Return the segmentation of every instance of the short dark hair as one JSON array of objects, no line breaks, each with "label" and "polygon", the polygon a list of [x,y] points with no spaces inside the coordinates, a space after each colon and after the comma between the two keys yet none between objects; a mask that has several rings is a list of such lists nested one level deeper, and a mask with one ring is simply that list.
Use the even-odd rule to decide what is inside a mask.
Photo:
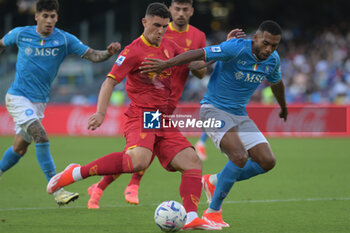
[{"label": "short dark hair", "polygon": [[175,3],[184,4],[188,3],[189,4],[193,5],[193,0],[172,0],[172,3],[171,4]]},{"label": "short dark hair", "polygon": [[146,16],[158,16],[162,18],[170,18],[171,16],[170,12],[168,8],[165,4],[157,2],[156,2],[148,5],[146,12]]},{"label": "short dark hair", "polygon": [[266,31],[272,34],[273,35],[282,35],[282,30],[280,26],[277,22],[270,20],[266,20],[261,23],[257,31],[263,32]]},{"label": "short dark hair", "polygon": [[50,11],[55,10],[57,13],[59,9],[59,4],[57,0],[39,0],[36,5],[36,11],[38,12],[42,12],[44,10]]}]

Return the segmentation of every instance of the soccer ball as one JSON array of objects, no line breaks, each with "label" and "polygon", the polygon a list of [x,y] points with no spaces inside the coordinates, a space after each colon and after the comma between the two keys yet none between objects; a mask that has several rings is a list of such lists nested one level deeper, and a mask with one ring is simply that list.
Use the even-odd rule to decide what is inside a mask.
[{"label": "soccer ball", "polygon": [[184,207],[179,203],[175,201],[166,201],[164,202],[163,202],[156,208],[154,217],[156,225],[163,231],[166,232],[176,232],[180,230],[185,224],[187,217],[186,211]]}]

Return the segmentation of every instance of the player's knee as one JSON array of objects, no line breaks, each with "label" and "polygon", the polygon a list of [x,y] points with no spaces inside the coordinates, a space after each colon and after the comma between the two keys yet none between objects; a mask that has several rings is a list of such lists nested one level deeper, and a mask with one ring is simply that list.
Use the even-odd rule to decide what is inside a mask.
[{"label": "player's knee", "polygon": [[47,134],[44,128],[40,122],[41,121],[35,120],[37,121],[32,122],[28,127],[27,131],[32,138],[35,143],[44,143],[49,142],[49,139]]},{"label": "player's knee", "polygon": [[188,157],[189,158],[188,165],[189,168],[187,169],[202,169],[202,163],[195,151],[192,152],[194,153],[190,153]]},{"label": "player's knee", "polygon": [[49,142],[49,139],[47,134],[45,133],[41,134],[43,135],[37,135],[33,136],[33,139],[35,143],[44,143]]},{"label": "player's knee", "polygon": [[193,149],[187,148],[175,157],[172,161],[170,165],[173,169],[180,171],[184,171],[192,169],[202,169],[202,165],[201,161],[196,153]]},{"label": "player's knee", "polygon": [[261,162],[259,165],[266,171],[268,171],[272,169],[273,169],[276,164],[276,159],[274,155],[270,155],[272,156],[265,157]]},{"label": "player's knee", "polygon": [[18,146],[15,146],[14,144],[13,148],[14,152],[15,152],[21,155],[21,156],[25,155],[25,153],[27,152],[27,148],[29,147],[25,147],[21,146],[22,147]]},{"label": "player's knee", "polygon": [[147,168],[147,164],[142,161],[136,160],[138,161],[134,161],[132,162],[133,164],[133,168],[134,168],[133,172],[138,172],[146,169]]},{"label": "player's knee", "polygon": [[236,151],[229,153],[228,157],[233,163],[242,168],[244,166],[248,159],[248,152],[245,150],[241,150],[237,151],[236,149]]},{"label": "player's knee", "polygon": [[133,149],[126,152],[130,156],[133,168],[133,172],[136,172],[144,170],[147,168],[150,162],[150,158],[152,157],[152,153],[150,150],[146,150],[138,148]]}]

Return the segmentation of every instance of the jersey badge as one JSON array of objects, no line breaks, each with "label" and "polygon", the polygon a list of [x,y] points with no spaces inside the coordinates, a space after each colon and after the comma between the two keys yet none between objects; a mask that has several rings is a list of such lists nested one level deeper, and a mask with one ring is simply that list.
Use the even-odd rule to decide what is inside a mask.
[{"label": "jersey badge", "polygon": [[186,43],[187,47],[190,47],[192,43],[192,40],[188,39],[186,39]]},{"label": "jersey badge", "polygon": [[236,80],[240,80],[244,77],[244,73],[240,71],[238,72],[236,72],[235,75]]},{"label": "jersey badge", "polygon": [[210,49],[211,51],[216,53],[221,52],[221,48],[218,46],[212,46],[214,47],[210,47]]},{"label": "jersey badge", "polygon": [[40,40],[39,42],[42,47],[45,43],[45,40]]},{"label": "jersey badge", "polygon": [[33,49],[30,47],[26,47],[24,51],[27,56],[31,55],[33,53]]},{"label": "jersey badge", "polygon": [[121,66],[125,59],[125,56],[120,55],[115,62],[116,65]]}]

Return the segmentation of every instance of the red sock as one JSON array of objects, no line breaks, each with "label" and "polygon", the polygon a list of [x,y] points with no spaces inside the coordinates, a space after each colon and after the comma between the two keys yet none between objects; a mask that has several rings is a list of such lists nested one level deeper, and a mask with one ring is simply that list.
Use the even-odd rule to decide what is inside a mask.
[{"label": "red sock", "polygon": [[123,173],[132,173],[133,171],[133,167],[131,159],[129,155],[125,154],[125,152],[115,152],[117,153],[112,153],[103,157],[100,158],[86,165],[81,167],[81,175],[84,179],[85,178],[89,176],[100,175],[113,175]]},{"label": "red sock", "polygon": [[111,175],[105,176],[98,182],[97,187],[101,189],[101,190],[105,190],[110,183],[111,183],[121,175],[122,174],[118,174],[114,175]]},{"label": "red sock", "polygon": [[202,174],[202,170],[200,169],[189,169],[191,170],[187,170],[182,173],[182,178],[180,186],[180,195],[182,199],[184,208],[185,208],[187,213],[193,211],[197,212],[197,209],[201,194],[202,185],[201,180]]},{"label": "red sock", "polygon": [[142,177],[145,172],[145,170],[142,170],[142,171],[135,173],[133,173],[132,177],[128,185],[128,186],[133,185],[139,185],[140,183],[140,181]]}]

